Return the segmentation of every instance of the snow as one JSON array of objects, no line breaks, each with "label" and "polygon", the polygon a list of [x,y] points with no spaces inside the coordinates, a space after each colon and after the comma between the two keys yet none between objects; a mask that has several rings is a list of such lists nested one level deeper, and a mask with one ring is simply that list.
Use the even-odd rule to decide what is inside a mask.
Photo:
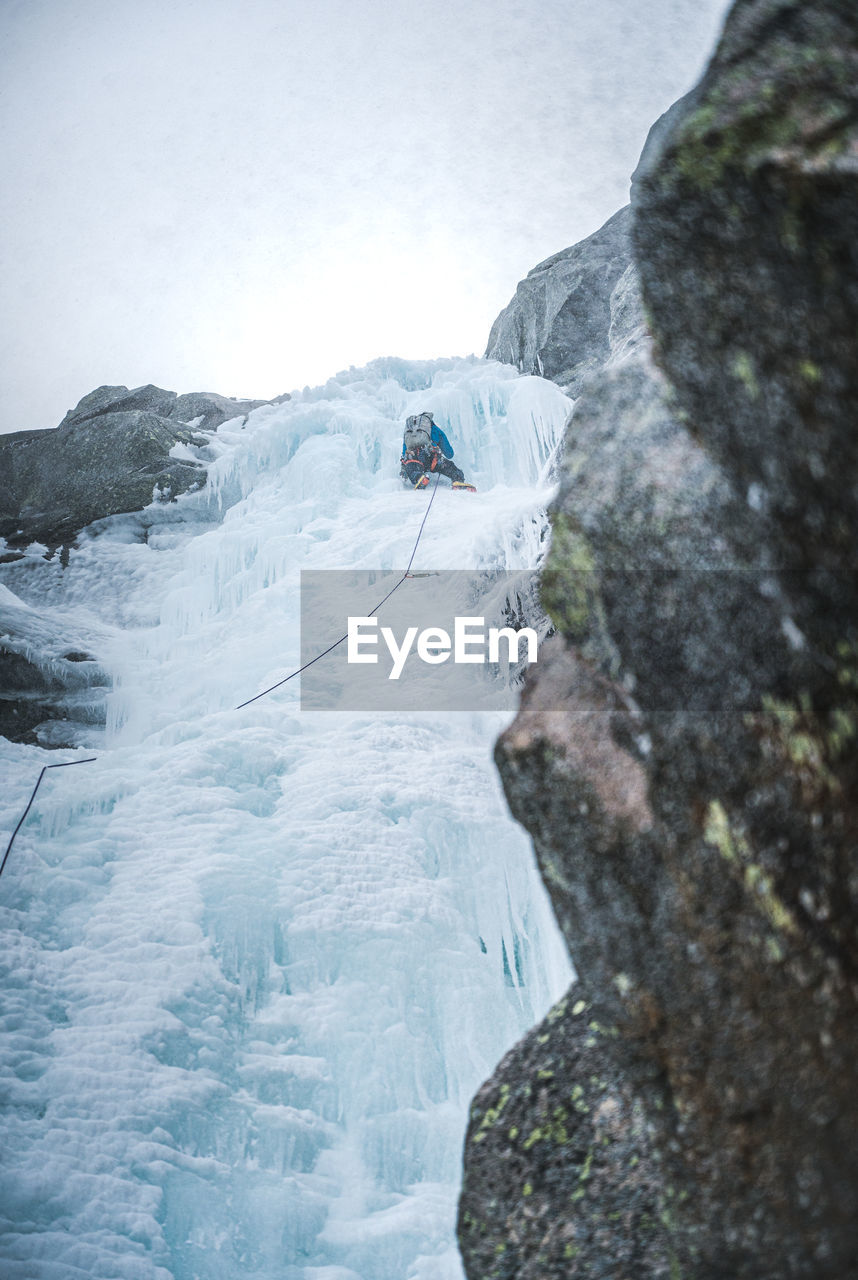
[{"label": "snow", "polygon": [[225,425],[213,437],[206,490],[92,527],[66,569],[32,556],[5,567],[1,604],[54,611],[112,677],[104,735],[59,753],[0,741],[5,784],[0,800],[0,829],[13,830],[42,764],[99,752],[97,762],[49,772],[0,882],[3,1157],[0,1191],[2,1275],[18,1280],[459,1280],[453,1229],[468,1101],[502,1055],[563,991],[572,973],[527,841],[506,810],[490,754],[505,717],[496,713],[302,713],[297,680],[238,712],[236,705],[290,673],[300,656],[298,581],[301,569],[404,569],[428,500],[397,480],[403,417],[429,407],[450,437],[475,495],[439,489],[415,559],[414,570],[533,568],[544,550],[550,464],[571,405],[556,386],[499,364],[475,360],[380,361]]}]

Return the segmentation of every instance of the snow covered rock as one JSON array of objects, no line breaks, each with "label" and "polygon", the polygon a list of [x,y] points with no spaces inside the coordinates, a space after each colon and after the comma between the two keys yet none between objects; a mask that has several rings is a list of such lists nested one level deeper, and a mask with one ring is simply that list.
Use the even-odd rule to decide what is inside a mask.
[{"label": "snow covered rock", "polygon": [[171,450],[178,444],[206,446],[205,438],[149,410],[104,411],[92,418],[68,423],[54,430],[12,433],[0,438],[0,465],[5,476],[0,492],[0,533],[14,549],[38,540],[51,548],[71,542],[79,531],[97,519],[144,508],[156,497],[171,498],[205,482],[205,471],[198,461],[171,457]]},{"label": "snow covered rock", "polygon": [[[207,438],[195,432],[210,431],[269,402],[233,399],[212,393],[193,393],[181,396],[149,384],[132,390],[122,386],[103,386],[86,395],[55,430],[19,432],[0,437],[0,532],[11,548],[20,548],[38,540],[51,549],[71,541],[80,530],[97,519],[143,509],[155,499],[170,500],[205,483],[204,461]],[[269,403],[282,403],[290,397],[286,396]]]},{"label": "snow covered rock", "polygon": [[169,410],[168,415],[171,419],[186,423],[193,422],[196,427],[205,430],[215,430],[226,422],[239,416],[244,415],[267,403],[283,403],[291,397],[287,394],[272,401],[250,400],[238,400],[209,392],[185,394],[177,397]]},{"label": "snow covered rock", "polygon": [[112,681],[91,648],[101,638],[65,617],[31,607],[4,586],[0,585],[0,735],[12,741],[36,743],[49,747],[73,746],[82,741],[92,741],[94,726],[103,725],[106,717],[105,696]]}]

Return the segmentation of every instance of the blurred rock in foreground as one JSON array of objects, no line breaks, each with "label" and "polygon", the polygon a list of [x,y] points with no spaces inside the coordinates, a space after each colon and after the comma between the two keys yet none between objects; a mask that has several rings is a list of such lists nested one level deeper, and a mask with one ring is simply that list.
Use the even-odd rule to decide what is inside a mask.
[{"label": "blurred rock in foreground", "polygon": [[[584,388],[570,422],[542,593],[560,636],[525,693],[518,718],[498,743],[497,758],[511,808],[528,829],[581,980],[551,1026],[551,1042],[578,1045],[572,1010],[583,1000],[597,1029],[585,1066],[570,1047],[552,1063],[551,1105],[565,1109],[587,1089],[588,1119],[562,1125],[565,1141],[547,1142],[536,1029],[477,1097],[467,1145],[459,1238],[469,1277],[693,1277],[697,1280],[844,1280],[858,1275],[858,1008],[858,628],[855,557],[858,490],[858,9],[846,3],[746,0],[735,5],[704,81],[660,129],[635,177],[633,239],[654,345],[638,332]],[[598,1080],[633,1120],[617,1135],[596,1126]],[[501,1122],[485,1124],[486,1107],[497,1112],[503,1086],[517,1103],[515,1142]],[[582,1175],[593,1142],[603,1181],[596,1192]],[[641,1166],[648,1171],[641,1187],[628,1179]]]}]

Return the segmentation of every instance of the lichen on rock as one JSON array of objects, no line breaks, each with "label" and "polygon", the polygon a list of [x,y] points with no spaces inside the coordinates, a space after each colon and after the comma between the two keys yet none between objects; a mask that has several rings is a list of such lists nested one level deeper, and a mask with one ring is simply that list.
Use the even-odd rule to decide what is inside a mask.
[{"label": "lichen on rock", "polygon": [[[575,1199],[584,1153],[560,1159],[542,1139],[507,1151],[489,1135],[467,1144],[460,1238],[468,1276],[694,1276],[696,1280],[840,1280],[858,1275],[858,1103],[854,1083],[858,990],[858,659],[855,554],[858,507],[858,192],[858,10],[835,0],[738,0],[703,82],[658,124],[636,173],[633,194],[635,258],[652,342],[631,305],[599,372],[582,386],[567,433],[542,596],[559,634],[525,689],[518,717],[498,742],[497,759],[512,811],[527,828],[596,1023],[612,1032],[595,1040],[587,1070],[611,1083],[640,1122],[634,1140],[661,1232],[654,1246],[636,1217],[616,1208],[624,1170],[610,1165],[598,1200]],[[516,1099],[539,1097],[533,1032],[477,1098],[476,1134],[501,1082]],[[553,1069],[567,1093],[586,1084],[572,1048]],[[574,997],[556,1016],[552,1034],[575,1046]]]},{"label": "lichen on rock", "polygon": [[598,1254],[611,1259],[614,1275],[653,1275],[669,1280],[678,1261],[665,1225],[670,1209],[661,1162],[654,1152],[643,1107],[633,1096],[619,1071],[607,1064],[601,1047],[607,1033],[594,1018],[589,1003],[578,993],[561,1001],[529,1035],[507,1055],[473,1102],[465,1152],[480,1151],[459,1210],[459,1237],[470,1274],[489,1280],[544,1280],[547,1276],[579,1277],[592,1275],[591,1261]]}]

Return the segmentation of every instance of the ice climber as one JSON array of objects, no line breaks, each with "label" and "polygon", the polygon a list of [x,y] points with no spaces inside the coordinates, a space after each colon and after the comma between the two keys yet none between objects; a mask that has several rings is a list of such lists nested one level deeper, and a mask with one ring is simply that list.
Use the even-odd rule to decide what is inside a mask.
[{"label": "ice climber", "polygon": [[466,483],[464,473],[451,461],[455,453],[446,435],[434,422],[432,412],[424,412],[407,418],[404,432],[400,474],[404,480],[415,488],[421,488],[427,485],[432,474],[439,474],[449,478],[454,488],[474,490],[474,486]]}]

